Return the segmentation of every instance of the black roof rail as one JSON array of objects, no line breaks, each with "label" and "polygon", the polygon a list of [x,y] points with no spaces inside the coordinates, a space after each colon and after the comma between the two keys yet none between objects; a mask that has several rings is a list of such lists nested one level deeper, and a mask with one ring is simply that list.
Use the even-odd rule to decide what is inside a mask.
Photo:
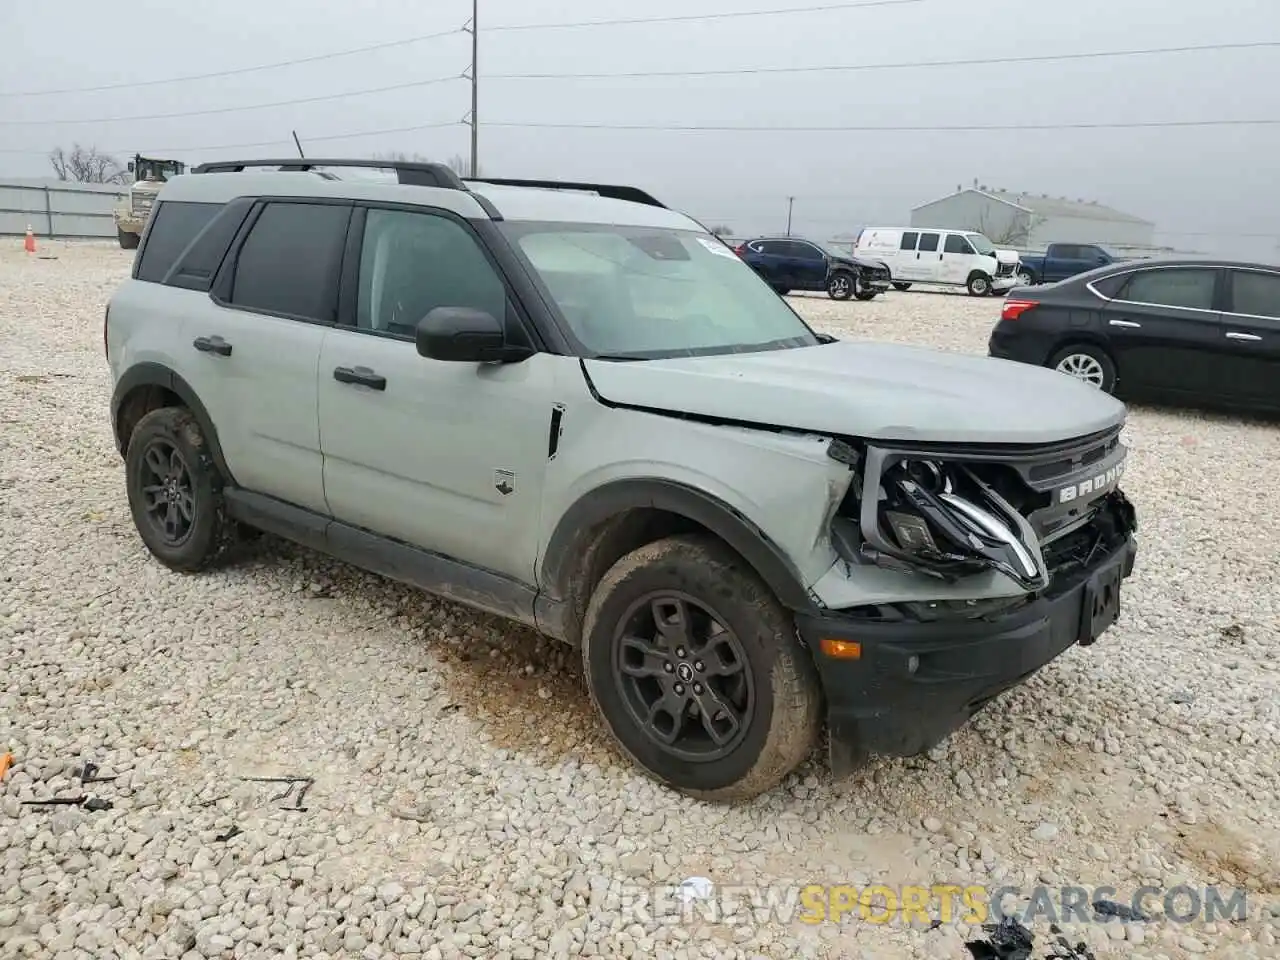
[{"label": "black roof rail", "polygon": [[468,181],[498,185],[593,192],[603,197],[627,201],[667,209],[665,205],[648,193],[638,188],[629,186],[561,181],[482,177],[465,177]]},{"label": "black roof rail", "polygon": [[291,158],[205,162],[191,169],[192,174],[232,172],[241,172],[250,167],[277,167],[279,172],[307,172],[319,167],[345,167],[395,170],[399,184],[447,188],[466,191],[467,187],[452,169],[444,163],[353,159],[312,159]]}]

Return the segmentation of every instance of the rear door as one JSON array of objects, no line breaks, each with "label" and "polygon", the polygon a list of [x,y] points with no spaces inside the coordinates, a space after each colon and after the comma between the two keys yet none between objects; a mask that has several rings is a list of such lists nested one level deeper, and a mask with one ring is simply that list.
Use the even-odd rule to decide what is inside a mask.
[{"label": "rear door", "polygon": [[1280,272],[1258,269],[1234,268],[1227,271],[1227,291],[1226,309],[1222,316],[1222,365],[1215,372],[1220,391],[1225,395],[1252,405],[1280,408]]},{"label": "rear door", "polygon": [[1104,329],[1117,363],[1119,385],[1175,393],[1202,394],[1213,389],[1225,342],[1220,332],[1221,316],[1214,306],[1218,301],[1222,271],[1215,267],[1155,267],[1135,271],[1102,310]]},{"label": "rear door", "polygon": [[324,337],[336,319],[338,279],[351,205],[348,201],[278,199],[258,203],[247,218],[213,282],[211,292],[191,314],[186,329],[194,352],[191,369],[198,382],[191,382],[215,423],[226,462],[240,486],[320,513],[327,512],[323,483],[317,404],[316,369]]},{"label": "rear door", "polygon": [[767,282],[776,287],[789,287],[790,285],[786,278],[787,262],[785,247],[781,241],[767,240],[757,240],[748,244],[748,248],[751,252],[749,263]]}]

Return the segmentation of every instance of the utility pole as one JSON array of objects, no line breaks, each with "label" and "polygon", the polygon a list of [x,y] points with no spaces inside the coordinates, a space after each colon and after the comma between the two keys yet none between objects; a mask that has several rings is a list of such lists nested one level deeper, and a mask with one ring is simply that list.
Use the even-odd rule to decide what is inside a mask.
[{"label": "utility pole", "polygon": [[478,164],[478,12],[479,0],[473,0],[473,13],[470,26],[471,38],[471,100],[470,123],[470,153],[469,176],[474,177],[479,175]]},{"label": "utility pole", "polygon": [[794,196],[788,197],[788,212],[787,219],[786,236],[790,238],[791,234],[792,212],[794,200]]}]

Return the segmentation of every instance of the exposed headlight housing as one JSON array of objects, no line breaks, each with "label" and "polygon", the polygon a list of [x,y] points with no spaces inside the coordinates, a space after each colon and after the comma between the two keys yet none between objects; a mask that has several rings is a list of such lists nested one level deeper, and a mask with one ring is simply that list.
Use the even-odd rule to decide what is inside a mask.
[{"label": "exposed headlight housing", "polygon": [[1043,589],[1050,581],[1040,543],[1030,524],[1008,501],[964,463],[896,454],[868,447],[859,497],[860,555],[878,564],[911,570],[948,580],[989,570],[997,570],[1028,591]]}]

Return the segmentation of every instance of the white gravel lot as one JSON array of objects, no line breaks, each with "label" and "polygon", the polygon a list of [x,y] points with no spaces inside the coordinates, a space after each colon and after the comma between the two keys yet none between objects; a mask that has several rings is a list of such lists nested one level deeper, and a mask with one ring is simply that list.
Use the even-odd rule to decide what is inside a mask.
[{"label": "white gravel lot", "polygon": [[[1073,649],[925,758],[879,761],[856,777],[833,783],[819,758],[776,793],[736,809],[697,804],[654,785],[614,752],[586,700],[576,653],[271,538],[253,545],[236,565],[198,578],[170,573],[147,556],[132,526],[106,413],[110,386],[102,350],[103,305],[133,256],[109,245],[42,243],[40,258],[23,255],[20,239],[0,238],[0,744],[15,760],[0,786],[0,956],[49,957],[737,957],[964,958],[967,929],[951,922],[933,930],[850,920],[840,924],[661,922],[618,908],[618,885],[663,885],[702,875],[720,884],[866,883],[1113,887],[1125,904],[1139,885],[1248,888],[1249,917],[1241,922],[1066,925],[1072,941],[1088,939],[1099,957],[1277,957],[1280,920],[1280,424],[1171,410],[1131,409],[1127,490],[1139,510],[1141,551],[1119,624],[1093,649]],[[864,303],[795,298],[806,315],[835,332],[981,353],[1000,300],[911,291]],[[22,806],[21,801],[78,793],[73,771],[88,759],[117,779],[84,788],[114,804],[108,811]],[[278,810],[277,785],[239,781],[240,776],[313,776],[303,811]]]}]

